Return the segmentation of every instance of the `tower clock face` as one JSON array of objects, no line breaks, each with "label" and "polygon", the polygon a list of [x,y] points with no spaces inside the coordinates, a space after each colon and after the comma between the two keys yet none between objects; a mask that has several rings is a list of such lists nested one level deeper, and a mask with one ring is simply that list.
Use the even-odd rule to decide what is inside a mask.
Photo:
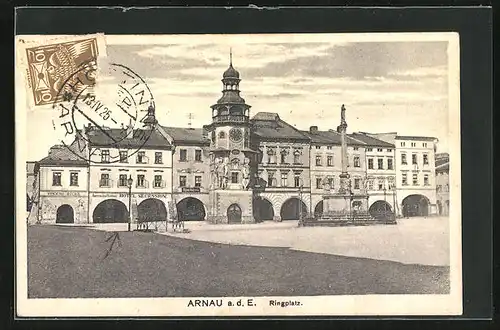
[{"label": "tower clock face", "polygon": [[230,130],[229,135],[231,141],[234,142],[239,142],[241,141],[243,137],[243,133],[242,133],[241,129],[234,128]]}]

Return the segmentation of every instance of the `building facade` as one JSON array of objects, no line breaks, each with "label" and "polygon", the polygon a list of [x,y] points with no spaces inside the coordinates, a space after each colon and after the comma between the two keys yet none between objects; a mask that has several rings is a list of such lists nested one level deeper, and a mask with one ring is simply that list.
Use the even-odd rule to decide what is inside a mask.
[{"label": "building facade", "polygon": [[450,198],[449,193],[450,189],[449,176],[449,155],[446,153],[442,153],[440,154],[436,154],[436,163],[435,167],[436,183],[437,205],[437,213],[440,215],[448,216],[450,211]]},{"label": "building facade", "polygon": [[[345,110],[343,106],[341,126],[323,131],[314,125],[307,131],[300,131],[273,112],[257,112],[252,118],[249,106],[240,95],[240,75],[231,62],[222,79],[223,88],[222,95],[211,108],[212,122],[201,128],[165,127],[156,122],[154,105],[150,105],[146,122],[149,129],[99,129],[89,126],[81,134],[82,138],[68,147],[54,146],[46,157],[35,164],[40,167],[34,186],[40,191],[30,218],[42,223],[91,223],[128,222],[129,214],[133,221],[153,221],[177,218],[183,220],[205,220],[214,223],[248,223],[267,220],[281,221],[323,216],[324,200],[347,183],[351,198],[359,198],[370,212],[394,211],[401,216],[423,216],[447,212],[447,200],[436,195],[444,191],[444,183],[439,183],[436,191],[436,174],[443,181],[444,177],[435,167],[435,147],[437,139],[430,137],[401,136],[396,133],[346,133]],[[145,143],[141,136],[145,134],[150,134]]]}]

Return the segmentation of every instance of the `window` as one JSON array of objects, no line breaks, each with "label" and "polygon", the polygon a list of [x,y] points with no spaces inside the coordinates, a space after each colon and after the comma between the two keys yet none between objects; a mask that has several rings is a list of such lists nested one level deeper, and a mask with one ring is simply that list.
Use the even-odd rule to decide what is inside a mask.
[{"label": "window", "polygon": [[110,161],[110,151],[108,150],[102,150],[101,153],[101,162],[104,163],[109,163]]},{"label": "window", "polygon": [[319,145],[315,146],[316,149],[321,149],[321,146],[317,146]]},{"label": "window", "polygon": [[202,151],[200,150],[195,150],[195,161],[200,162],[202,161]]},{"label": "window", "polygon": [[53,172],[53,181],[52,185],[55,186],[61,186],[61,172]]},{"label": "window", "polygon": [[300,174],[295,174],[294,177],[294,186],[296,187],[300,187],[301,185],[301,183]]},{"label": "window", "polygon": [[405,142],[402,142],[400,143],[401,147],[405,147]]},{"label": "window", "polygon": [[424,185],[427,186],[429,185],[429,176],[430,175],[426,174],[424,176]]},{"label": "window", "polygon": [[332,150],[332,146],[327,146],[328,151],[329,150]]},{"label": "window", "polygon": [[354,189],[360,189],[360,180],[359,178],[355,178],[354,181]]},{"label": "window", "polygon": [[137,187],[145,187],[145,175],[139,174],[141,175],[137,175]]},{"label": "window", "polygon": [[163,163],[162,158],[162,152],[155,152],[155,164],[161,164]]},{"label": "window", "polygon": [[401,164],[403,165],[407,165],[407,160],[406,155],[405,153],[401,153]]},{"label": "window", "polygon": [[404,186],[408,185],[407,177],[407,173],[402,173],[402,185]]},{"label": "window", "polygon": [[294,164],[300,164],[300,152],[299,150],[295,150],[294,153]]},{"label": "window", "polygon": [[379,192],[380,190],[384,190],[384,180],[383,178],[379,178],[378,181],[378,188]]},{"label": "window", "polygon": [[286,152],[286,150],[282,150],[280,154],[280,163],[282,164],[286,163],[287,150]]},{"label": "window", "polygon": [[370,152],[374,150],[371,148],[367,148],[367,152]]},{"label": "window", "polygon": [[162,186],[162,176],[160,175],[155,175],[154,178],[154,187],[157,188],[161,188]]},{"label": "window", "polygon": [[393,170],[393,160],[392,158],[388,158],[387,161],[387,169],[389,170]]},{"label": "window", "polygon": [[202,181],[202,177],[200,176],[195,176],[195,187],[201,187]]},{"label": "window", "polygon": [[231,175],[231,183],[235,184],[239,182],[238,178],[239,180],[239,177],[238,172],[232,172]]},{"label": "window", "polygon": [[120,187],[124,187],[128,186],[127,179],[127,175],[125,174],[120,174],[119,176],[119,180],[118,184]]},{"label": "window", "polygon": [[281,186],[284,187],[288,186],[288,173],[281,173]]},{"label": "window", "polygon": [[371,180],[368,180],[368,189],[370,190],[374,190],[374,184],[373,179],[369,179]]},{"label": "window", "polygon": [[411,145],[411,147],[415,147],[416,145],[416,143],[412,142]]},{"label": "window", "polygon": [[128,152],[126,151],[120,151],[119,154],[120,159],[119,162],[122,163],[127,163],[128,161]]},{"label": "window", "polygon": [[412,176],[412,184],[414,185],[418,185],[418,174],[415,174],[415,172]]},{"label": "window", "polygon": [[417,154],[412,154],[412,164],[414,165],[418,164],[417,161]]},{"label": "window", "polygon": [[186,187],[186,176],[180,176],[179,179],[179,187]]},{"label": "window", "polygon": [[423,147],[426,148],[427,147],[427,143],[423,143]]},{"label": "window", "polygon": [[392,149],[387,149],[387,152],[392,152]]},{"label": "window", "polygon": [[378,165],[378,169],[383,169],[383,160],[384,159],[380,158],[378,160],[377,158]]},{"label": "window", "polygon": [[428,158],[428,154],[423,154],[423,163],[424,165],[428,165],[429,163]]},{"label": "window", "polygon": [[333,189],[334,187],[334,178],[330,177],[329,179],[328,177],[328,184],[330,187],[330,189]]},{"label": "window", "polygon": [[354,156],[354,167],[360,167],[360,157],[358,156]]},{"label": "window", "polygon": [[145,151],[139,151],[137,155],[137,163],[141,164],[146,163],[145,158]]},{"label": "window", "polygon": [[105,173],[102,173],[100,179],[100,187],[109,187],[110,185],[109,174]]},{"label": "window", "polygon": [[368,161],[368,169],[373,169],[374,165],[373,158],[369,158]]},{"label": "window", "polygon": [[316,187],[317,189],[321,189],[323,186],[322,182],[322,178],[316,178]]},{"label": "window", "polygon": [[74,172],[75,173],[70,173],[70,186],[78,186],[78,173]]},{"label": "window", "polygon": [[225,133],[226,132],[223,131],[219,132],[219,139],[225,139]]},{"label": "window", "polygon": [[436,191],[439,192],[440,192],[442,188],[441,185],[437,185],[436,187]]},{"label": "window", "polygon": [[274,186],[274,172],[268,172],[268,178],[267,185],[270,187]]},{"label": "window", "polygon": [[321,166],[321,162],[322,158],[320,155],[317,155],[316,158],[316,166]]},{"label": "window", "polygon": [[269,148],[267,153],[268,155],[268,163],[272,164],[276,164],[277,161],[276,152],[274,149],[275,148]]},{"label": "window", "polygon": [[329,167],[333,166],[333,156],[327,156],[327,166],[331,166]]},{"label": "window", "polygon": [[358,151],[359,148],[357,147],[352,148],[355,150],[353,151]]},{"label": "window", "polygon": [[377,152],[381,152],[384,150],[381,148],[377,148]]},{"label": "window", "polygon": [[180,149],[180,158],[179,160],[183,162],[187,161],[187,150],[185,149]]}]

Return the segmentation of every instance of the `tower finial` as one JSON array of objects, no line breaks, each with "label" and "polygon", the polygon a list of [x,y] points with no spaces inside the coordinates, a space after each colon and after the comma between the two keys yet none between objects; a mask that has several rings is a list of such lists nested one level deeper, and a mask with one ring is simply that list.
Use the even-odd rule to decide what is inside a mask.
[{"label": "tower finial", "polygon": [[232,47],[230,47],[230,64],[232,67]]}]

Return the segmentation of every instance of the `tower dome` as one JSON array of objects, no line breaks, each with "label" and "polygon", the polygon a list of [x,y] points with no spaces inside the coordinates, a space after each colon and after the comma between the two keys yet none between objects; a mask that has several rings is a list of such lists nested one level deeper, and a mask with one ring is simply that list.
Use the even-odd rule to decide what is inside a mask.
[{"label": "tower dome", "polygon": [[228,69],[223,73],[223,78],[234,78],[239,79],[239,73],[232,65],[232,63],[230,63],[230,65]]}]

